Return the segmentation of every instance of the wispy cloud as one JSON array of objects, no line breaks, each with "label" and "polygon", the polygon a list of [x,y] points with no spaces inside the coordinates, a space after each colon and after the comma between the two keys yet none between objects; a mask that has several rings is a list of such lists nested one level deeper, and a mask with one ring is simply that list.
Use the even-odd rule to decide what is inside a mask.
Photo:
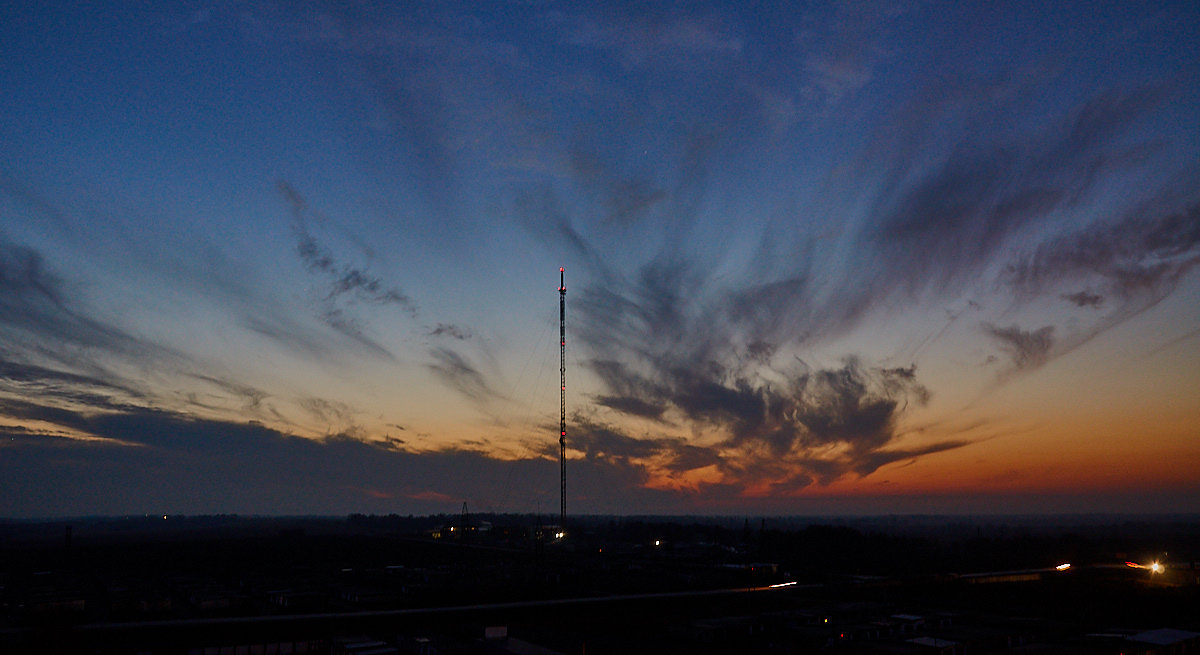
[{"label": "wispy cloud", "polygon": [[[1057,236],[1049,227],[1054,217],[1093,201],[1105,176],[1141,171],[1158,156],[1158,145],[1138,139],[1136,127],[1164,105],[1160,88],[1098,92],[1065,115],[1024,130],[947,133],[934,123],[971,110],[988,116],[1011,103],[1026,101],[1033,89],[980,89],[978,94],[947,101],[922,116],[896,111],[914,145],[877,152],[872,165],[846,169],[850,189],[875,189],[857,208],[830,206],[846,227],[836,233],[841,263],[812,245],[816,236],[802,231],[765,233],[761,261],[781,263],[762,281],[719,277],[712,263],[728,255],[697,252],[686,241],[700,202],[681,184],[654,201],[670,209],[678,226],[651,260],[642,262],[631,279],[606,263],[603,247],[616,228],[574,212],[550,190],[518,197],[518,205],[538,220],[593,268],[596,279],[573,297],[584,318],[575,325],[601,388],[592,401],[621,416],[652,421],[663,431],[691,431],[723,464],[707,484],[735,493],[788,493],[850,475],[868,475],[884,465],[968,445],[964,438],[914,444],[900,429],[908,408],[926,403],[931,395],[912,367],[886,368],[867,364],[852,354],[837,367],[813,368],[790,358],[797,348],[827,342],[896,306],[939,306],[1000,288],[1018,308],[1051,292],[1080,307],[1096,307],[1115,298],[1162,299],[1197,261],[1196,209],[1125,219],[1098,229],[1095,223]],[[1061,329],[1049,324],[1034,330],[984,323],[984,333],[1008,353],[1013,372],[1033,370],[1131,315],[1118,308],[1089,328],[1060,337]],[[622,179],[607,162],[577,155],[574,175],[585,180]],[[777,258],[779,244],[799,244],[802,257]],[[1070,294],[1060,288],[1082,284],[1093,291]],[[626,436],[655,445],[656,436]],[[684,172],[692,165],[682,159],[674,163]],[[912,164],[923,147],[922,166]]]},{"label": "wispy cloud", "polygon": [[875,76],[875,67],[889,55],[883,39],[890,21],[914,8],[919,3],[909,2],[842,2],[831,4],[833,15],[824,21],[814,21],[814,27],[801,31],[796,37],[797,43],[806,54],[803,67],[808,79],[809,94],[827,106],[834,105],[869,84]]},{"label": "wispy cloud", "polygon": [[639,5],[631,8],[636,11],[610,12],[600,10],[581,15],[552,14],[549,21],[563,25],[568,42],[575,45],[611,51],[623,65],[632,67],[649,66],[677,66],[702,57],[737,55],[743,48],[743,39],[730,28],[731,22],[716,14],[698,15],[681,13],[653,6]]},{"label": "wispy cloud", "polygon": [[164,349],[128,333],[122,329],[90,317],[87,312],[69,292],[65,281],[50,269],[41,253],[31,248],[11,243],[0,234],[0,327],[12,340],[58,346],[43,354],[63,362],[71,357],[70,353],[81,348],[90,348],[102,351],[118,351],[128,355],[166,353]]},{"label": "wispy cloud", "polygon": [[471,363],[458,352],[445,347],[436,347],[429,350],[429,354],[434,361],[427,365],[428,369],[438,376],[445,384],[469,399],[479,402],[486,402],[503,397]]},{"label": "wispy cloud", "polygon": [[429,336],[438,337],[449,337],[460,341],[464,341],[472,338],[473,334],[469,329],[452,324],[439,323],[427,333]]},{"label": "wispy cloud", "polygon": [[387,349],[365,335],[359,318],[349,311],[356,304],[393,305],[414,316],[418,313],[416,304],[397,287],[387,285],[381,279],[370,274],[364,269],[338,262],[330,250],[319,243],[309,229],[307,216],[310,211],[307,201],[290,183],[281,180],[277,184],[277,189],[290,206],[293,214],[292,229],[297,241],[296,251],[307,270],[326,279],[327,285],[324,292],[317,300],[319,307],[317,315],[326,325],[380,354],[391,356]]}]

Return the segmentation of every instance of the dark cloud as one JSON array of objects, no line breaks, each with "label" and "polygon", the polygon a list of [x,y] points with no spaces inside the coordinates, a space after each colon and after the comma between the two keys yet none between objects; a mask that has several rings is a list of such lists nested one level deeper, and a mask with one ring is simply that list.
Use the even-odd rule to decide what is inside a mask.
[{"label": "dark cloud", "polygon": [[[335,351],[327,335],[295,321],[245,263],[231,258],[202,234],[187,234],[178,247],[170,247],[172,237],[140,225],[124,225],[130,230],[122,234],[123,216],[100,221],[90,214],[58,209],[49,192],[23,188],[21,201],[40,213],[53,212],[55,221],[64,224],[73,239],[83,239],[87,257],[117,257],[123,267],[140,272],[141,282],[154,281],[142,290],[152,296],[155,290],[170,286],[179,295],[227,310],[241,325],[290,349],[312,357],[324,357]],[[131,330],[98,318],[88,292],[104,287],[103,280],[87,280],[85,271],[74,268],[74,259],[63,263],[47,261],[43,254],[31,248],[12,244],[0,233],[0,268],[4,269],[0,301],[0,330],[12,328],[6,335],[11,344],[38,351],[33,362],[50,358],[64,368],[77,369],[95,377],[111,377],[100,361],[112,356],[142,364],[169,361],[174,368],[190,369],[196,366],[187,357]],[[304,198],[285,182],[277,189],[294,214],[301,217],[310,211]],[[169,226],[173,221],[156,215],[150,223]],[[315,240],[308,246],[319,260],[320,249]],[[106,251],[115,235],[117,252]],[[136,217],[138,209],[120,208]]]},{"label": "dark cloud", "polygon": [[512,208],[510,213],[514,221],[525,226],[531,233],[578,261],[585,262],[592,268],[603,270],[604,265],[594,249],[582,235],[572,219],[568,209],[550,185],[536,185],[516,192],[512,200]]},{"label": "dark cloud", "polygon": [[429,336],[440,337],[448,337],[462,341],[470,339],[473,336],[470,330],[453,324],[439,323],[428,332]]},{"label": "dark cloud", "polygon": [[161,394],[143,384],[116,372],[123,365],[185,369],[193,365],[185,355],[116,326],[92,317],[78,290],[53,271],[39,252],[27,247],[11,244],[0,235],[0,338],[0,388],[23,397],[35,397],[47,402],[114,409],[151,402]]},{"label": "dark cloud", "polygon": [[[132,408],[118,412],[86,413],[6,400],[0,402],[0,417],[45,421],[95,437],[84,441],[28,428],[0,426],[6,473],[0,479],[5,517],[34,517],[109,514],[183,513],[310,514],[453,512],[465,501],[479,510],[531,512],[538,506],[557,506],[558,495],[557,457],[499,460],[474,451],[455,448],[418,452],[407,450],[401,441],[370,442],[335,434],[322,440],[303,439],[253,423],[204,420],[166,411]],[[571,494],[573,509],[590,512],[627,512],[631,506],[647,512],[668,512],[678,508],[679,494],[641,488],[645,472],[617,457],[602,456],[571,462]]]},{"label": "dark cloud", "polygon": [[32,338],[47,345],[55,344],[63,350],[80,347],[131,353],[161,350],[117,328],[89,317],[70,292],[65,281],[51,270],[42,255],[34,249],[10,243],[0,235],[0,329],[12,338],[24,341]]},{"label": "dark cloud", "polygon": [[375,353],[391,358],[391,352],[365,334],[360,319],[349,310],[359,304],[396,306],[413,316],[417,313],[416,304],[396,287],[389,287],[380,279],[367,273],[364,269],[338,263],[331,251],[320,245],[309,229],[307,216],[310,211],[306,199],[288,182],[281,180],[277,183],[277,189],[291,208],[293,214],[292,229],[297,241],[297,253],[307,270],[328,280],[324,293],[317,299],[319,319],[328,326]]},{"label": "dark cloud", "polygon": [[1179,280],[1200,262],[1200,204],[1192,204],[1180,210],[1164,211],[1155,202],[1133,211],[1115,221],[1074,231],[1046,240],[1026,255],[1013,261],[1007,269],[1007,280],[1022,293],[1033,295],[1063,280],[1091,279],[1110,296],[1125,302],[1141,298],[1160,299],[1171,292]]},{"label": "dark cloud", "polygon": [[351,300],[377,304],[394,304],[411,313],[416,313],[416,307],[409,298],[396,288],[387,288],[382,280],[368,274],[363,270],[346,265],[338,265],[329,250],[321,246],[309,231],[305,216],[308,212],[308,204],[293,186],[282,180],[277,183],[277,189],[292,208],[294,217],[292,226],[297,238],[297,251],[302,261],[310,272],[326,274],[330,281],[325,300],[333,303],[346,296]]},{"label": "dark cloud", "polygon": [[[618,427],[597,420],[577,412],[570,418],[568,432],[569,448],[583,452],[588,459],[620,463],[649,474],[651,464],[656,469],[679,473],[721,464],[721,458],[714,449],[696,446],[682,438],[632,437]],[[551,456],[556,455],[556,449],[548,445],[546,453]]]},{"label": "dark cloud", "polygon": [[915,449],[896,449],[878,450],[865,455],[855,462],[854,471],[860,475],[867,475],[890,463],[907,460],[915,460],[922,456],[954,449],[969,445],[972,441],[964,440],[948,440],[931,444]]},{"label": "dark cloud", "polygon": [[1192,200],[1181,210],[1163,210],[1164,199],[1151,201],[1113,221],[1067,232],[1046,240],[1010,262],[1004,272],[1004,279],[1022,299],[1035,298],[1057,287],[1082,284],[1097,289],[1099,293],[1069,294],[1062,296],[1079,306],[1099,307],[1101,302],[1109,309],[1091,324],[1068,335],[1054,350],[1055,357],[1074,350],[1098,335],[1152,308],[1175,291],[1182,279],[1200,264],[1200,205],[1195,202],[1195,187],[1183,193]]},{"label": "dark cloud", "polygon": [[1055,343],[1054,326],[1045,326],[1037,330],[1025,331],[1016,326],[999,327],[986,323],[982,327],[987,334],[999,342],[1008,353],[1016,370],[1027,370],[1040,367],[1048,361]]},{"label": "dark cloud", "polygon": [[1098,308],[1104,303],[1104,297],[1098,294],[1095,294],[1084,291],[1080,291],[1072,293],[1063,294],[1059,297],[1070,302],[1078,307],[1085,307]]},{"label": "dark cloud", "polygon": [[[914,446],[902,440],[898,428],[909,406],[928,402],[930,395],[912,367],[875,368],[851,356],[842,365],[818,370],[783,360],[799,346],[821,346],[875,317],[932,303],[944,307],[949,299],[981,309],[971,295],[999,287],[1021,306],[1050,294],[1082,306],[1123,306],[1080,334],[1097,334],[1166,295],[1196,262],[1195,188],[1173,191],[1193,208],[1157,219],[1153,213],[1110,230],[1105,216],[1063,235],[1060,218],[1096,201],[1114,175],[1143,175],[1166,157],[1161,143],[1147,141],[1138,129],[1165,107],[1166,93],[1155,87],[1104,90],[1078,100],[1073,108],[1030,125],[1013,123],[1019,109],[1056,84],[1053,74],[1013,71],[1012,79],[928,81],[849,165],[831,174],[826,194],[855,201],[830,201],[764,230],[760,254],[743,276],[728,273],[732,247],[704,253],[689,240],[704,206],[717,203],[706,183],[707,171],[729,153],[720,130],[674,127],[676,138],[692,143],[655,175],[677,183],[657,184],[604,146],[602,136],[571,150],[571,180],[595,200],[628,181],[630,201],[653,195],[653,203],[634,203],[663,233],[646,236],[662,246],[639,266],[618,270],[603,244],[620,242],[631,223],[599,220],[608,210],[568,203],[549,183],[516,192],[512,211],[561,252],[573,252],[593,277],[573,295],[574,329],[602,388],[591,401],[616,413],[707,436],[721,435],[726,480],[774,479],[777,493],[877,470],[880,466],[965,445],[960,439]],[[1009,354],[1014,370],[1032,370],[1078,344],[1081,336],[1061,337],[1052,324],[1033,331],[987,324],[983,330]],[[848,94],[867,83],[882,52],[849,53],[826,60],[827,94]],[[843,33],[881,34],[891,10],[880,6],[846,22]],[[805,231],[808,219],[830,227],[830,244]],[[949,326],[918,341],[922,350]],[[1065,285],[1089,292],[1062,293]],[[1102,277],[1095,285],[1084,273]]]},{"label": "dark cloud", "polygon": [[428,369],[435,373],[446,385],[454,389],[469,399],[482,402],[503,397],[487,381],[484,376],[461,355],[457,352],[447,348],[438,347],[429,350],[429,354],[435,361],[431,364],[427,365]]},{"label": "dark cloud", "polygon": [[648,379],[633,374],[621,362],[610,360],[595,360],[590,363],[590,367],[603,382],[609,393],[595,397],[594,402],[601,405],[610,407],[624,413],[647,418],[660,419],[668,407],[665,403],[652,401],[647,399],[662,397],[664,391]]},{"label": "dark cloud", "polygon": [[145,394],[140,390],[117,381],[114,376],[100,377],[53,369],[14,360],[14,353],[0,349],[0,390],[20,396],[41,398],[45,402],[58,402],[99,408],[118,409],[145,399]]},{"label": "dark cloud", "polygon": [[345,430],[345,426],[352,424],[356,413],[352,407],[346,404],[313,397],[299,399],[298,404],[313,417],[328,426],[339,426],[338,430],[328,430],[332,432]]},{"label": "dark cloud", "polygon": [[243,401],[243,409],[254,411],[260,408],[264,400],[270,395],[266,391],[248,385],[224,378],[204,374],[194,373],[190,377],[209,383],[228,394]]},{"label": "dark cloud", "polygon": [[583,193],[593,204],[591,210],[600,224],[617,228],[625,227],[647,217],[650,210],[670,197],[668,193],[648,180],[634,177],[620,177],[596,155],[577,147],[570,155],[570,169],[576,183],[580,186]]},{"label": "dark cloud", "polygon": [[[899,420],[910,404],[928,403],[929,391],[918,381],[915,367],[871,368],[850,356],[837,368],[814,369],[796,360],[782,366],[772,360],[778,348],[763,338],[781,327],[766,319],[747,318],[741,307],[757,306],[753,292],[713,297],[702,278],[685,266],[652,266],[644,269],[636,284],[625,287],[588,287],[575,306],[584,316],[579,329],[584,347],[595,356],[588,363],[606,390],[593,401],[618,413],[683,427],[706,437],[703,446],[692,443],[690,461],[719,467],[726,484],[740,485],[744,493],[769,482],[773,493],[790,493],[815,482],[826,484],[847,474],[867,475],[889,462],[915,458],[966,444],[955,440],[911,449],[897,449]],[[593,427],[583,448],[594,448],[597,442],[617,444],[644,467],[683,473],[661,462],[683,445],[649,436],[635,438]],[[802,288],[800,283],[783,283],[778,289]]]},{"label": "dark cloud", "polygon": [[884,257],[889,284],[879,291],[901,288],[913,292],[931,290],[947,293],[959,290],[986,269],[1015,235],[1052,215],[1057,210],[1072,207],[1093,191],[1102,173],[1114,170],[1131,170],[1145,164],[1144,158],[1124,159],[1118,155],[1128,148],[1124,141],[1138,121],[1162,104],[1162,94],[1140,89],[1125,93],[1103,92],[1084,103],[1058,125],[1047,125],[1045,133],[1021,133],[996,143],[994,135],[964,137],[942,159],[914,178],[908,171],[911,163],[897,158],[897,184],[885,188],[876,201],[877,220],[867,235]]}]

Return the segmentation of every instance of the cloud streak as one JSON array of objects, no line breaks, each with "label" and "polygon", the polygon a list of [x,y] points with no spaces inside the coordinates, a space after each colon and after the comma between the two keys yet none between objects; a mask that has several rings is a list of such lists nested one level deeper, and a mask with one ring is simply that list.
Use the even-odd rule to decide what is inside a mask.
[{"label": "cloud streak", "polygon": [[436,347],[429,350],[429,354],[434,361],[426,366],[432,372],[445,384],[469,399],[482,403],[503,397],[488,382],[482,373],[473,366],[459,352],[443,347]]},{"label": "cloud streak", "polygon": [[330,250],[319,244],[310,231],[306,217],[310,210],[307,201],[291,184],[281,180],[277,184],[277,189],[291,208],[293,214],[292,229],[297,241],[296,251],[307,271],[327,279],[325,291],[317,300],[319,308],[317,315],[323,323],[376,353],[392,357],[388,350],[364,334],[361,320],[351,312],[351,308],[359,304],[396,306],[412,316],[417,314],[417,305],[396,287],[389,287],[379,278],[371,275],[363,269],[346,264],[339,264]]}]

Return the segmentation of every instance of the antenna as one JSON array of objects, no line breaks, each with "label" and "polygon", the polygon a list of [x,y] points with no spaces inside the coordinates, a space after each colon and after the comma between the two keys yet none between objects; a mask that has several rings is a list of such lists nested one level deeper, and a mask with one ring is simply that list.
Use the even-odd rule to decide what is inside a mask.
[{"label": "antenna", "polygon": [[565,440],[566,434],[566,401],[565,397],[566,389],[565,362],[565,299],[566,293],[564,268],[560,266],[560,285],[558,290],[560,295],[560,431],[559,443],[560,447],[560,524],[559,533],[565,533],[566,499],[566,470],[565,466],[566,448]]}]

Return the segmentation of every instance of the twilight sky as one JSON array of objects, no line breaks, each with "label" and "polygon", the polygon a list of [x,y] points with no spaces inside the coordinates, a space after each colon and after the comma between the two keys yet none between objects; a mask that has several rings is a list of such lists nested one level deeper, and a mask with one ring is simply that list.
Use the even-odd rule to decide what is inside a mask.
[{"label": "twilight sky", "polygon": [[1182,2],[668,2],[437,2],[1,3],[0,31],[0,517],[159,513],[330,514],[478,511],[557,512],[558,268],[567,268],[569,512],[707,514],[1200,511],[1200,3]]}]

